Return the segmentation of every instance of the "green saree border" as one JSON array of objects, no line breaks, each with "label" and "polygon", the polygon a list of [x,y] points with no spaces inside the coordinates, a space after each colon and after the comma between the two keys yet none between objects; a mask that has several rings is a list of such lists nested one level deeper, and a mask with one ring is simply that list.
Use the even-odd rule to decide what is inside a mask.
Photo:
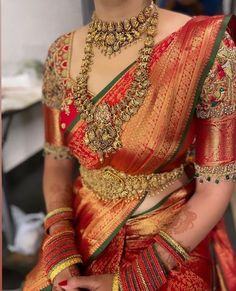
[{"label": "green saree border", "polygon": [[[130,64],[123,70],[109,83],[96,95],[93,97],[92,102],[94,104],[95,104],[111,89],[125,74],[134,64],[135,66],[136,61],[135,61]],[[65,131],[65,136],[67,136],[75,125],[80,121],[80,115],[79,113],[76,117],[70,124]]]},{"label": "green saree border", "polygon": [[182,188],[190,184],[193,180],[193,178],[188,181],[188,182],[177,189],[173,191],[170,193],[160,201],[152,207],[149,209],[139,214],[132,216],[131,215],[131,219],[136,218],[149,213],[155,210],[156,210],[164,204],[175,192],[180,190]]},{"label": "green saree border", "polygon": [[134,219],[141,216],[149,213],[157,209],[163,205],[174,192],[175,191],[171,192],[168,196],[164,197],[164,198],[152,207],[149,209],[145,211],[130,217],[132,219]]},{"label": "green saree border", "polygon": [[147,194],[146,192],[146,194],[139,202],[126,218],[122,221],[112,233],[101,245],[87,260],[84,264],[83,267],[86,267],[100,255],[106,248],[112,240],[118,233],[125,224],[126,223],[128,219],[132,217],[132,215],[141,204],[144,200]]},{"label": "green saree border", "polygon": [[205,80],[209,72],[213,65],[223,37],[227,27],[233,15],[227,15],[229,16],[225,16],[221,24],[221,26],[215,41],[210,58],[207,64],[204,69],[197,87],[191,112],[190,113],[188,120],[181,139],[179,145],[174,153],[171,157],[166,163],[162,165],[156,170],[155,169],[155,173],[159,172],[161,170],[174,160],[174,159],[180,150],[183,145],[186,136],[189,128],[193,119],[197,103],[198,103],[202,90]]}]

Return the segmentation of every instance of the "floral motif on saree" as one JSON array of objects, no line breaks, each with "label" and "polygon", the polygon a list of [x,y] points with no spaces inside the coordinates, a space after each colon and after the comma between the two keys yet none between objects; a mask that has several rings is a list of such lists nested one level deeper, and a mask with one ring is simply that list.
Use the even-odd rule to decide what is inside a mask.
[{"label": "floral motif on saree", "polygon": [[[73,33],[65,35],[54,44],[51,58],[54,69],[53,77],[59,84],[54,87],[50,83],[48,96],[54,96],[56,88],[64,88],[59,94],[58,102],[52,97],[45,104],[46,120],[51,120],[52,130],[46,130],[46,142],[51,145],[55,145],[55,156],[57,148],[68,147],[69,153],[88,169],[97,169],[108,166],[131,175],[159,173],[173,170],[185,162],[189,149],[195,140],[196,155],[193,159],[199,167],[228,167],[235,162],[236,151],[233,137],[235,133],[235,111],[227,108],[235,103],[235,79],[233,75],[235,64],[233,58],[226,57],[225,52],[231,56],[235,51],[236,29],[236,17],[195,17],[180,29],[155,46],[151,63],[151,86],[143,104],[138,113],[123,126],[122,140],[123,148],[108,156],[101,166],[97,154],[89,149],[83,142],[86,125],[77,112],[73,103],[73,81],[69,75],[68,66],[70,58],[70,47]],[[126,266],[135,259],[139,252],[151,243],[155,234],[161,229],[166,229],[194,193],[195,187],[194,181],[172,193],[157,205],[141,215],[132,217],[142,200],[137,199],[127,203],[122,200],[110,202],[96,199],[91,191],[84,186],[79,176],[74,183],[74,207],[76,211],[75,223],[76,227],[78,249],[85,263],[83,274],[99,274],[116,271],[118,265]],[[213,276],[215,267],[209,247],[214,239],[218,270],[228,288],[235,287],[236,283],[232,275],[235,268],[232,248],[226,239],[223,245],[219,240],[226,232],[220,224],[191,254],[192,260],[182,267],[171,271],[166,285],[160,290],[210,290],[218,284]],[[95,105],[107,102],[111,105],[121,101],[132,80],[135,64],[133,63],[122,72],[96,96],[90,95]],[[24,291],[39,290],[44,288],[48,281],[40,271],[40,278],[36,275],[37,269],[28,276]],[[228,257],[227,264],[221,256],[222,249]],[[61,76],[59,81],[55,76]]]}]

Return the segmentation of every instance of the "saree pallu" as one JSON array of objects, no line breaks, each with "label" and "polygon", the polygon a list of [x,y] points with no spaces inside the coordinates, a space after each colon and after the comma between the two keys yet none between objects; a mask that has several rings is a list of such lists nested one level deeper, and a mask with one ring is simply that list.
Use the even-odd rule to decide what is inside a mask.
[{"label": "saree pallu", "polygon": [[[233,137],[236,132],[235,121],[235,110],[224,115],[225,108],[235,108],[236,82],[230,71],[235,64],[224,57],[224,52],[235,46],[236,36],[236,17],[218,17],[195,17],[180,29],[155,46],[150,64],[150,76],[151,86],[143,104],[136,115],[124,124],[121,138],[123,147],[113,154],[107,156],[101,165],[97,153],[88,148],[83,141],[85,136],[86,124],[77,112],[73,100],[73,82],[70,78],[67,68],[69,61],[64,59],[72,41],[71,34],[62,37],[53,46],[53,57],[49,58],[49,67],[46,79],[51,84],[46,87],[45,109],[46,119],[51,121],[53,125],[47,132],[46,141],[52,150],[56,148],[65,149],[64,153],[74,157],[85,167],[92,170],[108,166],[130,175],[145,175],[170,171],[189,161],[187,155],[194,147],[195,153],[193,159],[204,169],[213,166],[220,170],[234,167],[236,156],[235,142]],[[116,202],[105,202],[95,198],[94,193],[83,185],[83,181],[79,176],[74,183],[74,195],[75,225],[78,249],[83,258],[84,263],[82,273],[86,275],[93,274],[114,273],[118,266],[126,267],[152,242],[155,235],[160,229],[167,229],[195,192],[194,180],[171,194],[143,214],[136,216],[132,216],[143,200],[134,200],[128,203],[121,199]],[[160,290],[236,290],[236,280],[234,276],[236,270],[235,255],[229,241],[222,221],[209,234],[191,254],[191,259],[180,268],[172,270],[168,277],[168,282]],[[96,96],[90,95],[95,105],[105,102],[111,106],[120,102],[132,81],[135,67],[134,62],[122,72]],[[49,282],[43,267],[43,259],[28,276],[24,291],[50,290]],[[58,102],[52,102],[57,88],[64,88],[58,100],[62,102],[58,109]],[[208,95],[208,89],[213,87],[205,83],[214,75],[215,86]],[[51,83],[61,75],[61,84],[52,88]],[[200,115],[208,118],[196,118],[196,107]],[[223,94],[230,86],[231,90]]]}]

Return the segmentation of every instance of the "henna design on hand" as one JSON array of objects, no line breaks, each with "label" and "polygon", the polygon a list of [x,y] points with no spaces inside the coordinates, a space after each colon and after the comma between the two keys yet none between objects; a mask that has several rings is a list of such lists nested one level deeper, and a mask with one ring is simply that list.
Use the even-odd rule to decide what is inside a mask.
[{"label": "henna design on hand", "polygon": [[167,269],[167,270],[171,270],[175,265],[175,261],[171,255],[171,254],[168,253],[164,248],[159,245],[157,245],[155,246],[164,264]]},{"label": "henna design on hand", "polygon": [[71,276],[72,277],[76,277],[80,275],[80,273],[77,267],[73,265],[69,267],[69,272]]},{"label": "henna design on hand", "polygon": [[180,234],[185,232],[188,231],[194,227],[194,222],[197,218],[197,214],[189,209],[191,207],[187,206],[181,210],[172,224],[171,223],[170,229],[170,233],[174,235]]}]

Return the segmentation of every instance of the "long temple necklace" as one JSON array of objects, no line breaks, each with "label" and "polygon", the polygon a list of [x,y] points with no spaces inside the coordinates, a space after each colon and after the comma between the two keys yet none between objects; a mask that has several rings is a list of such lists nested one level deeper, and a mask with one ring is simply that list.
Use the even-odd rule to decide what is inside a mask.
[{"label": "long temple necklace", "polygon": [[[158,20],[158,13],[156,7],[152,2],[150,6],[144,8],[137,17],[115,23],[110,21],[110,23],[101,21],[94,15],[89,25],[81,68],[76,81],[75,96],[75,104],[81,118],[86,121],[87,125],[84,142],[92,150],[98,153],[101,163],[104,159],[104,155],[111,153],[122,147],[121,138],[121,130],[122,126],[125,122],[129,121],[132,116],[136,114],[143,103],[149,87],[150,87],[149,74],[149,63],[155,42],[154,38],[157,32]],[[88,97],[88,84],[89,72],[93,63],[93,46],[99,48],[104,55],[111,56],[141,38],[145,32],[146,36],[144,43],[144,47],[139,51],[139,56],[132,83],[121,102],[113,106],[111,106],[105,102],[95,106]]]}]

